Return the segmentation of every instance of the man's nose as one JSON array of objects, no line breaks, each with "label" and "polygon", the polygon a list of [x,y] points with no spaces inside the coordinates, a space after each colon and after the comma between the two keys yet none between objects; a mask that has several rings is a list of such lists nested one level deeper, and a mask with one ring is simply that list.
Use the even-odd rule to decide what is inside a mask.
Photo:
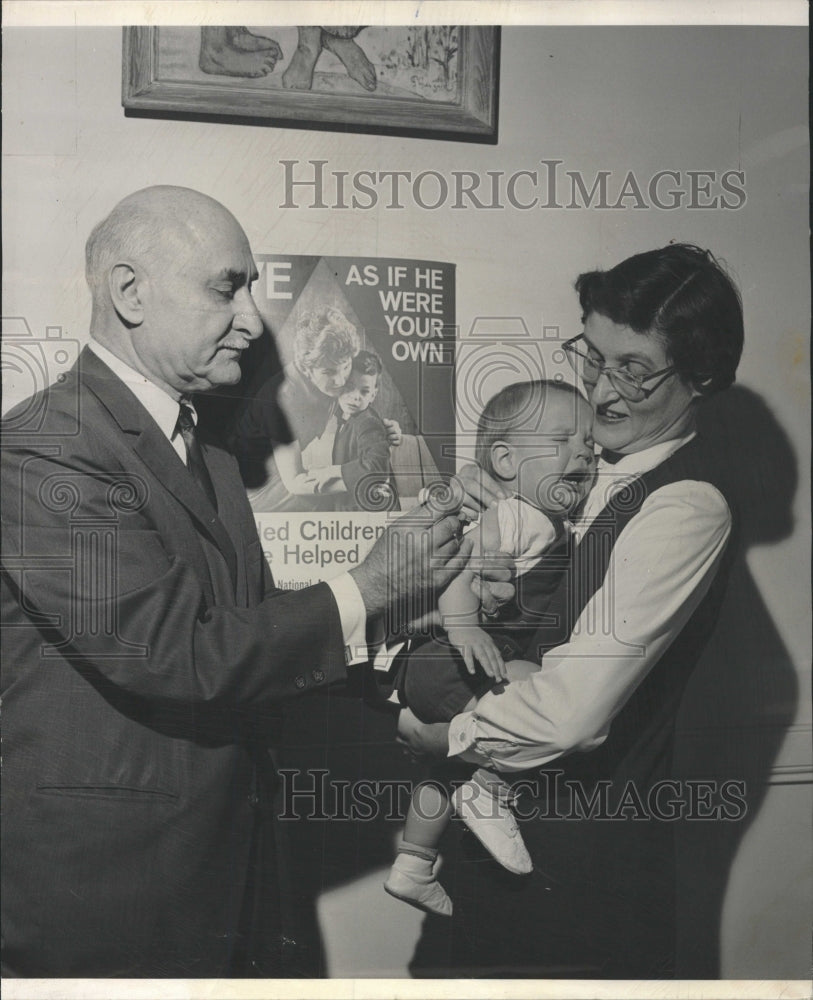
[{"label": "man's nose", "polygon": [[264,328],[263,320],[249,291],[244,288],[235,297],[235,313],[234,326],[243,331],[252,339],[259,337]]}]

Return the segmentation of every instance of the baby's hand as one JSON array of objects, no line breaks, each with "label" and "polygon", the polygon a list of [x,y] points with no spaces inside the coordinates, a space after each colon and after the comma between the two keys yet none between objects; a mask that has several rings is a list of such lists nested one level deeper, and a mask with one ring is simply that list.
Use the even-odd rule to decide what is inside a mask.
[{"label": "baby's hand", "polygon": [[476,670],[474,663],[478,662],[487,675],[498,681],[507,680],[506,666],[495,644],[489,635],[482,629],[475,625],[465,625],[451,628],[447,632],[448,638],[458,651],[462,657],[470,674],[474,674]]}]

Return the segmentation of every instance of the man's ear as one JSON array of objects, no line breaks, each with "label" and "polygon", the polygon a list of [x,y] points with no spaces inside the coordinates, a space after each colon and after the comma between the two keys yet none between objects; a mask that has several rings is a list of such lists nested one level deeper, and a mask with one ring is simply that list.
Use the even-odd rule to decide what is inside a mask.
[{"label": "man's ear", "polygon": [[491,446],[490,452],[491,464],[495,474],[498,478],[509,481],[516,478],[517,471],[514,451],[508,443],[501,440],[496,440]]},{"label": "man's ear", "polygon": [[142,301],[139,276],[132,265],[121,263],[113,266],[108,276],[108,285],[111,301],[120,318],[129,326],[139,326],[144,320],[144,307]]}]

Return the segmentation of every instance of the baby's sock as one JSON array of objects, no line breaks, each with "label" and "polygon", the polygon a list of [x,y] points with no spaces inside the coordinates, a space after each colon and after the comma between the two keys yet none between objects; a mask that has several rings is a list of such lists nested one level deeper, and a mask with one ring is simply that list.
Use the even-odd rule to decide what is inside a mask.
[{"label": "baby's sock", "polygon": [[452,915],[453,903],[434,876],[433,871],[438,852],[435,848],[423,847],[402,840],[399,852],[384,886],[389,894],[421,909],[444,915]]}]

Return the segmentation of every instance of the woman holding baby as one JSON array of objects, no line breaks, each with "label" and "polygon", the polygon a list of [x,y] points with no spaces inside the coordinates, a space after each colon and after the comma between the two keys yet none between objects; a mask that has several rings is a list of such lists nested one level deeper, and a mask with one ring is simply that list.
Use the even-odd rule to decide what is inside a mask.
[{"label": "woman holding baby", "polygon": [[[527,678],[486,691],[471,707],[469,685],[444,719],[417,717],[406,707],[398,728],[412,748],[463,762],[495,772],[514,787],[513,814],[533,865],[530,875],[510,874],[489,856],[489,815],[467,824],[478,837],[465,837],[451,871],[440,876],[454,904],[454,914],[429,917],[413,964],[415,974],[587,978],[658,978],[674,976],[675,926],[674,824],[699,806],[670,775],[673,734],[682,692],[718,618],[732,546],[733,502],[695,427],[695,414],[703,399],[732,385],[744,342],[741,303],[732,281],[709,251],[680,243],[633,256],[609,270],[584,273],[576,281],[584,331],[563,345],[590,402],[598,458],[595,483],[573,521],[569,565],[536,612],[544,616],[516,661],[526,668]],[[508,494],[499,478],[470,465],[461,474],[474,515]],[[460,679],[462,658],[450,650],[438,669],[447,673],[450,692]]]}]

